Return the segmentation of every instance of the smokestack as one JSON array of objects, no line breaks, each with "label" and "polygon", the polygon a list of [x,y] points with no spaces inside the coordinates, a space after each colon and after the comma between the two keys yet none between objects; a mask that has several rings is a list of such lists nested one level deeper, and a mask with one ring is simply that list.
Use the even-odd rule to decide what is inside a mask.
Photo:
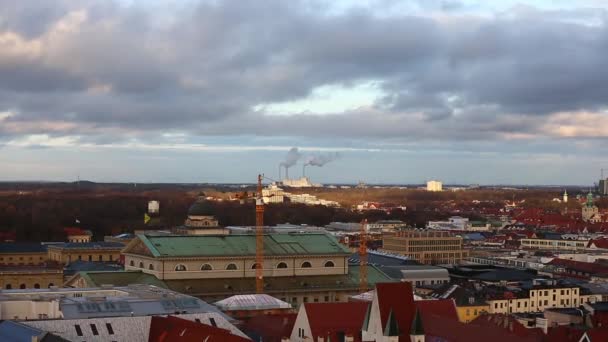
[{"label": "smokestack", "polygon": [[288,173],[289,167],[287,166],[285,166],[285,176],[286,174],[285,178],[288,179],[289,179],[289,177]]},{"label": "smokestack", "polygon": [[279,181],[282,180],[281,175],[281,170],[282,164],[279,164],[279,178],[278,179]]},{"label": "smokestack", "polygon": [[307,164],[305,162],[302,167],[302,177],[306,177],[305,170]]}]

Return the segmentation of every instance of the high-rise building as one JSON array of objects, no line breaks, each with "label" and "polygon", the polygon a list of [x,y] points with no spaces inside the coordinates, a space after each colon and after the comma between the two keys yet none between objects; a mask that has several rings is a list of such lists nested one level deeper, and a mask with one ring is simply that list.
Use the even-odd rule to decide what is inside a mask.
[{"label": "high-rise building", "polygon": [[442,191],[442,183],[441,181],[433,180],[429,180],[431,181],[427,181],[427,191],[437,192]]},{"label": "high-rise building", "polygon": [[599,180],[598,189],[598,193],[601,195],[608,195],[608,177],[607,179],[603,179]]}]

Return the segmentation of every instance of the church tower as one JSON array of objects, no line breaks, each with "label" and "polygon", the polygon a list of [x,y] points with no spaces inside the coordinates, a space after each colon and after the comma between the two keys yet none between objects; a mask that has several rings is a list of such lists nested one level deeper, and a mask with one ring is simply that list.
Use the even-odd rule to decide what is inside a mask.
[{"label": "church tower", "polygon": [[566,190],[565,189],[563,196],[563,203],[567,203],[568,201],[568,195]]}]

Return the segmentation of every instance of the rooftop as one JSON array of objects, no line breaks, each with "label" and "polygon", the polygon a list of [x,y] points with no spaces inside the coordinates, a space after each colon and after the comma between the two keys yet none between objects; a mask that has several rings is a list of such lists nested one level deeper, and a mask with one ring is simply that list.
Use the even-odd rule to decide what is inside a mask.
[{"label": "rooftop", "polygon": [[0,243],[0,253],[45,253],[47,250],[47,246],[39,243]]},{"label": "rooftop", "polygon": [[249,310],[287,309],[293,307],[288,303],[266,294],[248,294],[246,295],[236,295],[214,303],[215,306],[224,311]]},{"label": "rooftop", "polygon": [[[255,283],[254,278],[219,278],[202,281],[195,279],[173,280],[159,280],[155,276],[138,271],[127,271],[123,272],[83,272],[79,273],[86,281],[89,286],[100,286],[104,284],[124,285],[140,283],[156,285],[160,287],[165,287],[177,292],[200,296],[228,296],[246,293],[255,293]],[[264,279],[265,285],[265,292],[270,294],[288,291],[323,289],[342,289],[357,290],[359,286],[359,266],[349,266],[347,275],[326,275],[299,277],[268,277]],[[368,282],[371,288],[375,284],[381,282],[390,282],[395,281],[375,267],[371,266],[368,270]]]},{"label": "rooftop", "polygon": [[[213,256],[252,256],[256,254],[256,235],[196,236],[180,236],[176,235],[164,236],[137,235],[155,257],[161,257],[165,256],[174,257]],[[299,255],[329,255],[333,254],[350,255],[350,251],[330,235],[322,233],[313,233],[309,234],[264,234],[264,255],[270,256]]]},{"label": "rooftop", "polygon": [[74,243],[66,243],[49,245],[48,248],[55,249],[104,249],[121,250],[124,248],[124,244],[116,242],[109,242],[102,241],[98,242]]}]

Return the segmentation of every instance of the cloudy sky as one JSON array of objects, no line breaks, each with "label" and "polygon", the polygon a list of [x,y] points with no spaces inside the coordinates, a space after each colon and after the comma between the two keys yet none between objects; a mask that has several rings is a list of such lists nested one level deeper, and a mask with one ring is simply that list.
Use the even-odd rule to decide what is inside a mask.
[{"label": "cloudy sky", "polygon": [[303,159],[337,151],[341,157],[321,167],[309,167],[307,172],[315,182],[418,183],[434,177],[449,183],[511,184],[593,184],[608,161],[608,0],[499,1],[469,0],[288,1],[150,0],[0,0],[0,180],[73,180],[159,182],[254,182],[258,171],[278,179],[278,165],[291,147],[298,146],[304,157],[289,175],[300,175]]}]

